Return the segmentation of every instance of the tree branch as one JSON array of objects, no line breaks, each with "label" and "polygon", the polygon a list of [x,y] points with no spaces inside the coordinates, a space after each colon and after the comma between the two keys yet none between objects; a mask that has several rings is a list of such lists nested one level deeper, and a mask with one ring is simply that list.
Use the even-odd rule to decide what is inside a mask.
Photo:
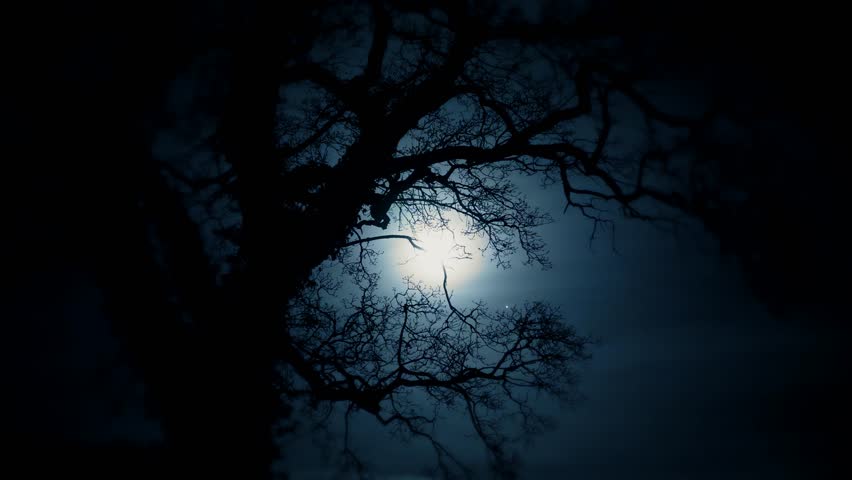
[{"label": "tree branch", "polygon": [[374,24],[374,28],[371,47],[368,56],[368,61],[364,73],[364,81],[371,84],[380,79],[382,66],[389,39],[392,22],[390,14],[384,7],[381,0],[372,0],[371,5],[373,12]]},{"label": "tree branch", "polygon": [[391,234],[365,238],[360,238],[356,240],[350,241],[346,243],[342,246],[343,248],[356,245],[379,240],[388,239],[403,239],[408,241],[414,249],[423,250],[423,248],[419,246],[415,243],[417,239],[413,237],[405,235],[399,235]]}]

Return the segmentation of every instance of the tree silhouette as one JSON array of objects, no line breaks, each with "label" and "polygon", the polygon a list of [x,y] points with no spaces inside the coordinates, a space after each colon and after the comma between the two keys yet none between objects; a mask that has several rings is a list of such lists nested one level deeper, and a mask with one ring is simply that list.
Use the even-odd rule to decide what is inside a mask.
[{"label": "tree silhouette", "polygon": [[[152,161],[139,150],[132,181],[124,184],[135,207],[112,235],[125,248],[120,259],[104,254],[99,272],[116,324],[132,361],[144,377],[152,404],[162,421],[175,468],[194,475],[212,474],[264,478],[278,453],[272,437],[287,430],[292,406],[303,399],[313,406],[343,404],[348,414],[358,409],[401,431],[431,441],[446,476],[468,471],[431,433],[438,416],[420,411],[412,397],[417,391],[435,405],[464,410],[499,473],[511,476],[511,461],[498,416],[514,413],[530,433],[538,430],[540,420],[525,399],[527,389],[562,395],[572,383],[574,363],[586,357],[587,340],[562,323],[559,311],[541,302],[494,313],[483,304],[454,305],[446,268],[443,284],[434,289],[410,279],[389,295],[380,291],[374,241],[402,241],[419,248],[417,235],[384,233],[389,229],[447,229],[449,215],[465,221],[458,234],[483,239],[485,253],[503,267],[519,252],[526,262],[547,267],[547,250],[535,229],[551,219],[527,200],[516,180],[530,176],[563,191],[566,208],[576,208],[597,227],[609,224],[613,207],[628,217],[667,222],[682,212],[713,222],[711,191],[700,188],[708,177],[698,153],[713,116],[680,117],[661,108],[641,88],[647,76],[609,28],[605,15],[592,9],[580,15],[547,5],[540,21],[529,21],[525,12],[477,2],[377,2],[293,7],[264,2],[236,12],[224,36],[228,77],[222,98],[213,93],[205,105],[218,126],[193,155]],[[640,140],[627,152],[612,148],[616,119],[638,114]],[[347,445],[344,452],[359,469],[360,464]]]},{"label": "tree silhouette", "polygon": [[[119,446],[113,454],[56,443],[52,450],[37,436],[10,443],[34,445],[36,460],[72,455],[82,464],[96,464],[104,456],[192,477],[265,478],[279,452],[272,438],[293,428],[295,405],[365,412],[403,433],[430,441],[448,475],[466,471],[431,433],[438,418],[421,404],[465,411],[498,469],[510,474],[509,440],[497,417],[512,413],[534,433],[540,420],[524,401],[526,392],[570,393],[573,364],[586,356],[585,339],[562,323],[558,310],[536,302],[511,311],[454,302],[452,270],[435,286],[407,280],[390,292],[379,283],[377,246],[397,241],[416,252],[419,231],[453,227],[457,236],[473,236],[499,266],[516,258],[547,267],[547,248],[535,232],[550,219],[523,196],[527,176],[562,192],[566,207],[584,214],[596,234],[617,214],[670,225],[680,214],[699,219],[739,256],[762,296],[774,303],[842,302],[845,286],[826,270],[848,271],[847,238],[834,207],[845,203],[845,162],[830,162],[845,125],[831,119],[848,104],[847,76],[837,66],[840,28],[826,28],[821,8],[770,11],[738,5],[736,16],[717,2],[597,2],[584,8],[543,1],[524,11],[482,2],[395,0],[367,2],[189,2],[92,3],[54,6],[13,5],[7,17],[27,26],[45,43],[22,41],[17,29],[6,29],[9,65],[3,77],[6,175],[13,231],[6,294],[42,301],[42,273],[66,269],[96,274],[111,319],[129,360],[144,380],[149,409],[161,421],[167,445],[150,450]],[[709,111],[652,94],[681,88],[666,77],[672,64],[686,64],[723,102]],[[158,143],[162,130],[210,134],[186,153]],[[791,24],[819,26],[807,35],[789,35]],[[103,464],[100,475],[114,477],[126,465]],[[41,462],[42,466],[63,469],[76,462]],[[347,445],[343,453],[355,468],[360,463]],[[175,73],[197,81],[183,90]],[[30,409],[56,401],[53,392]]]}]

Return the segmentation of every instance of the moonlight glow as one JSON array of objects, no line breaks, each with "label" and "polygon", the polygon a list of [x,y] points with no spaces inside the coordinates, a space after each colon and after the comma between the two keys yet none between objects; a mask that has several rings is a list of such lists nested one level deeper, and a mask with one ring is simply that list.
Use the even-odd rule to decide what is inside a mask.
[{"label": "moonlight glow", "polygon": [[455,234],[446,230],[422,230],[412,234],[421,250],[414,249],[406,241],[404,245],[400,244],[398,250],[400,254],[399,268],[401,273],[406,276],[411,276],[414,280],[433,285],[440,285],[443,280],[443,267],[446,267],[449,285],[458,286],[472,277],[481,267],[482,259],[476,239],[471,239],[459,234]]}]

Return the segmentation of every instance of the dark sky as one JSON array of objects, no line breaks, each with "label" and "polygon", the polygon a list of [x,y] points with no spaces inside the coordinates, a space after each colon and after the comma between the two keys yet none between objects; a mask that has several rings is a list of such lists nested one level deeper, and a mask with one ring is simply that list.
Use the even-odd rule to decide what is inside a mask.
[{"label": "dark sky", "polygon": [[[457,294],[502,305],[533,298],[554,301],[580,332],[599,338],[577,386],[584,399],[569,409],[543,400],[540,408],[554,413],[554,428],[523,450],[523,478],[634,479],[719,478],[833,478],[848,447],[849,359],[846,299],[832,289],[831,308],[807,309],[782,317],[770,315],[765,303],[756,298],[736,258],[719,256],[715,239],[702,233],[674,236],[638,222],[618,222],[615,236],[619,254],[612,253],[607,235],[588,246],[591,225],[574,212],[563,215],[558,197],[529,188],[529,194],[552,212],[558,222],[542,229],[552,253],[553,269],[544,272],[520,266],[501,273],[488,266]],[[0,335],[4,378],[3,433],[19,443],[54,445],[102,444],[117,440],[156,445],[160,434],[155,420],[143,418],[143,386],[124,365],[102,309],[102,295],[94,282],[83,232],[98,217],[77,194],[95,183],[83,173],[67,179],[66,146],[82,155],[102,140],[92,132],[109,121],[84,110],[101,95],[93,88],[109,76],[110,47],[103,43],[119,30],[111,28],[103,36],[80,34],[64,54],[44,47],[29,55],[17,48],[13,60],[21,60],[9,84],[4,84],[3,143],[15,163],[7,177],[19,188],[3,190],[11,235],[0,315],[6,332]],[[805,231],[812,257],[800,284],[825,283],[844,293],[846,271],[835,272],[834,265],[849,265],[842,237],[842,166],[849,153],[840,148],[848,113],[848,89],[837,65],[841,37],[832,16],[811,5],[806,12],[718,7],[709,11],[660,1],[657,10],[628,5],[624,18],[676,33],[655,48],[655,58],[670,69],[674,95],[700,102],[710,92],[725,92],[751,123],[768,128],[778,151],[796,151],[793,189],[809,207],[789,216],[790,229],[762,239],[784,248],[788,233]],[[376,468],[376,478],[414,478],[433,458],[430,449],[416,443],[404,446],[367,420],[356,422],[356,447]],[[309,437],[290,442],[285,461],[297,479],[334,478]],[[482,461],[482,448],[467,436],[462,420],[450,420],[445,434],[450,445],[475,464]],[[35,87],[28,82],[31,74],[41,76]]]},{"label": "dark sky", "polygon": [[[847,370],[848,354],[835,328],[827,328],[819,319],[802,317],[784,321],[771,317],[764,306],[753,298],[734,259],[723,259],[713,250],[715,241],[699,234],[675,236],[639,222],[620,222],[617,226],[618,255],[610,250],[609,237],[602,237],[589,249],[590,222],[570,213],[543,230],[552,249],[553,269],[545,272],[521,266],[504,272],[488,266],[455,292],[461,298],[482,298],[496,306],[540,298],[559,304],[567,320],[585,334],[598,338],[591,360],[583,366],[579,390],[584,399],[569,408],[543,399],[539,407],[554,418],[553,429],[523,449],[523,478],[619,479],[736,478],[804,478],[833,460],[846,407],[841,392]],[[416,474],[434,458],[428,444],[401,445],[371,421],[363,419],[354,435],[357,450],[390,476],[377,478],[408,478],[401,474]],[[304,442],[290,461],[297,478],[334,478],[324,467],[317,448]],[[467,459],[482,462],[482,448],[464,436],[470,434],[462,419],[445,436]]]}]

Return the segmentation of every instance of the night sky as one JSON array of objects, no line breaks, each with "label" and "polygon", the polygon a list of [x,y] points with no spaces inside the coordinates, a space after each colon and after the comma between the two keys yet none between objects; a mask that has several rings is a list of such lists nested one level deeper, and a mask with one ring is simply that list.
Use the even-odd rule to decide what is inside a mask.
[{"label": "night sky", "polygon": [[[589,223],[570,214],[544,231],[549,243],[562,245],[553,255],[553,269],[545,272],[521,267],[502,272],[487,265],[460,293],[498,305],[543,298],[560,304],[567,320],[598,341],[591,360],[581,367],[580,400],[570,407],[543,400],[540,407],[554,418],[553,428],[523,450],[523,478],[624,478],[804,478],[836,468],[843,451],[848,395],[841,392],[848,379],[848,347],[830,318],[800,317],[779,321],[751,296],[734,261],[713,254],[711,238],[677,238],[639,223],[618,224],[619,254],[612,252],[605,237],[588,246]],[[155,445],[159,437],[156,421],[143,418],[141,385],[121,366],[107,321],[98,310],[99,292],[83,274],[41,273],[38,286],[28,285],[12,304],[15,336],[4,336],[16,393],[9,408],[12,430],[52,440],[101,443],[115,439]],[[360,418],[354,430],[355,448],[376,468],[377,478],[411,478],[433,462],[432,449],[421,443],[401,444],[372,420]],[[310,436],[288,441],[286,464],[295,478],[335,478]],[[482,461],[482,449],[461,420],[445,424],[448,443],[473,462]],[[35,345],[45,329],[51,329],[49,349],[36,355],[20,347]]]},{"label": "night sky", "polygon": [[[666,33],[649,44],[664,73],[666,100],[689,112],[713,95],[724,95],[744,119],[764,134],[754,145],[766,147],[754,163],[772,172],[772,181],[756,181],[755,193],[778,203],[753,225],[780,214],[783,227],[725,232],[722,241],[693,222],[675,234],[638,221],[618,220],[613,237],[607,230],[590,243],[592,224],[573,210],[563,213],[559,192],[525,185],[527,195],[557,220],[540,230],[550,249],[553,267],[545,271],[519,264],[507,271],[487,263],[455,290],[459,300],[483,299],[493,306],[522,304],[526,300],[547,300],[560,306],[566,320],[595,340],[591,358],[581,366],[576,401],[564,406],[543,398],[535,404],[553,417],[552,429],[521,448],[521,478],[634,479],[840,478],[849,467],[849,404],[848,248],[844,189],[847,177],[848,85],[840,71],[842,37],[831,14],[809,5],[807,12],[738,10],[723,5],[704,11],[660,1],[654,9],[612,2],[627,10],[620,16]],[[56,7],[70,22],[31,11],[15,12],[49,43],[27,51],[11,45],[12,77],[4,79],[3,142],[9,167],[4,197],[7,242],[2,296],[3,434],[15,445],[45,461],[69,450],[82,457],[121,459],[120,448],[146,447],[146,453],[127,462],[155,456],[161,437],[156,417],[145,413],[144,385],[130,370],[113,335],[93,268],[111,214],[108,195],[121,187],[96,178],[85,157],[122,147],[122,139],[110,138],[106,86],[124,54],[119,46],[144,29],[121,29],[129,14],[112,13],[116,23],[99,23],[88,8]],[[381,479],[415,479],[435,461],[431,448],[415,441],[404,445],[368,418],[357,417],[353,431],[354,446]],[[325,459],[317,436],[303,435],[287,439],[282,464],[294,480],[338,478]],[[484,451],[461,418],[448,420],[439,436],[477,468],[484,468]],[[719,248],[734,242],[760,242],[773,265],[757,271]],[[183,39],[199,27],[168,20],[174,38]],[[153,7],[145,13],[150,21],[171,17]],[[127,111],[147,100],[133,97]],[[331,424],[333,444],[341,425]]]},{"label": "night sky", "polygon": [[[576,403],[561,405],[543,398],[537,405],[553,418],[552,429],[523,450],[522,478],[636,478],[643,479],[710,478],[812,478],[838,468],[848,395],[842,392],[848,377],[848,349],[831,324],[837,317],[774,318],[751,294],[734,260],[719,257],[715,240],[694,230],[676,237],[641,223],[619,222],[616,227],[617,254],[605,235],[589,245],[590,224],[580,216],[568,214],[543,230],[553,250],[551,271],[521,266],[503,272],[489,264],[455,291],[460,299],[483,299],[496,306],[540,299],[559,304],[567,320],[598,341],[591,360],[583,366]],[[388,478],[412,478],[432,463],[434,454],[426,443],[401,444],[369,417],[362,417],[354,436],[357,450]],[[288,463],[295,478],[336,478],[323,467],[322,449],[306,442],[293,444],[295,451]],[[466,420],[459,420],[454,427],[445,424],[445,439],[472,462],[482,462],[482,449],[472,438]],[[559,205],[554,194],[551,205]]]}]

